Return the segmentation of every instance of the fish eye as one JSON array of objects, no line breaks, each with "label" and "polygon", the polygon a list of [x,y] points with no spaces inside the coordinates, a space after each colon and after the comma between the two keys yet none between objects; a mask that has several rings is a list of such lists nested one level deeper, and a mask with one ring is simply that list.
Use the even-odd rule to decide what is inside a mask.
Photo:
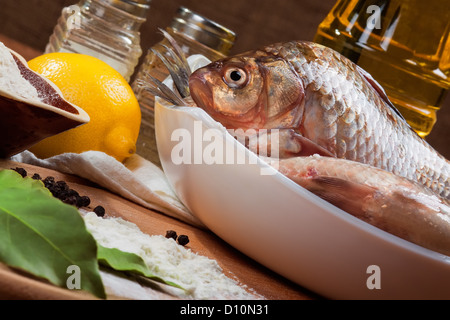
[{"label": "fish eye", "polygon": [[223,77],[226,84],[231,88],[241,88],[247,84],[247,74],[245,70],[238,68],[235,67],[227,69]]}]

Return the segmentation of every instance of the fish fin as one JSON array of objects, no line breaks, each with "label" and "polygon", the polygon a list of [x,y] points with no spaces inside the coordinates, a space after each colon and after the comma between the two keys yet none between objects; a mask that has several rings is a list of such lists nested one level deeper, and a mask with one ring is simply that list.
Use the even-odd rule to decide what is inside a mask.
[{"label": "fish fin", "polygon": [[261,156],[269,156],[273,158],[277,158],[282,159],[298,157],[306,157],[314,155],[318,155],[326,157],[335,157],[335,155],[323,147],[309,139],[304,137],[293,129],[284,128],[282,129],[270,129],[250,130],[243,132],[240,130],[233,130],[231,134],[251,151]]},{"label": "fish fin", "polygon": [[189,75],[183,72],[179,67],[176,61],[176,57],[171,49],[167,46],[163,46],[167,51],[167,57],[159,52],[153,49],[150,50],[163,62],[170,74],[174,83],[176,88],[182,97],[189,96],[189,90],[188,83]]},{"label": "fish fin", "polygon": [[371,86],[378,94],[382,99],[406,124],[406,120],[400,112],[393,104],[388,97],[385,90],[384,89],[372,76],[372,75],[359,66],[357,64],[357,69],[360,74],[366,79]]},{"label": "fish fin", "polygon": [[335,155],[331,152],[317,143],[305,137],[299,133],[295,130],[286,128],[287,129],[279,129],[279,140],[280,158],[302,157],[306,157],[314,155],[318,155],[326,157],[335,157]]},{"label": "fish fin", "polygon": [[137,84],[140,90],[144,90],[153,95],[158,96],[175,105],[182,106],[186,105],[184,99],[178,96],[175,91],[174,91],[168,87],[163,83],[157,79],[151,76],[148,72],[144,72],[144,75],[142,79],[137,80]]},{"label": "fish fin", "polygon": [[181,69],[187,73],[189,76],[192,72],[190,66],[187,60],[187,58],[184,52],[181,48],[179,44],[177,42],[169,33],[164,30],[160,28],[159,29],[160,31],[169,42],[173,48],[174,52],[174,54],[179,60],[179,65],[181,65]]},{"label": "fish fin", "polygon": [[299,156],[307,156],[318,155],[326,157],[335,157],[335,155],[331,152],[318,144],[307,138],[301,135],[297,134],[294,138],[300,143],[301,147],[301,151],[296,155]]},{"label": "fish fin", "polygon": [[163,45],[164,52],[162,53],[151,48],[151,50],[164,64],[168,70],[174,82],[176,88],[180,94],[184,98],[190,96],[189,83],[189,77],[192,72],[188,63],[185,55],[181,48],[173,37],[167,32],[161,29],[159,29],[170,44],[171,45]]}]

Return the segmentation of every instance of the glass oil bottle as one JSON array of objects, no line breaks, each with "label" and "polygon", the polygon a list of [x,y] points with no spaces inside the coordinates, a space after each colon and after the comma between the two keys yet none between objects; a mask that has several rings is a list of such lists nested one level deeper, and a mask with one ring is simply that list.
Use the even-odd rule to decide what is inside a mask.
[{"label": "glass oil bottle", "polygon": [[318,28],[314,41],[332,48],[346,56],[370,73],[385,89],[390,99],[420,136],[425,137],[430,133],[437,119],[437,114],[450,87],[450,1],[432,0],[338,0],[334,7]]}]

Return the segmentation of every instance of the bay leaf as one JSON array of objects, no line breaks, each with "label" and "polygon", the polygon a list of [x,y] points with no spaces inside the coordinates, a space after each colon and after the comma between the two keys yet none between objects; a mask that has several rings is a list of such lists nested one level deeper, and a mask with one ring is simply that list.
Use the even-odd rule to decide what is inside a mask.
[{"label": "bay leaf", "polygon": [[127,272],[132,274],[136,274],[160,283],[161,283],[184,290],[183,288],[175,283],[169,281],[165,281],[163,278],[156,276],[151,272],[143,259],[138,255],[131,253],[122,251],[118,249],[114,248],[109,248],[98,245],[98,260],[100,264],[111,268],[117,271]]},{"label": "bay leaf", "polygon": [[70,276],[68,269],[72,266],[77,266],[80,271],[80,289],[87,291],[100,298],[106,298],[105,290],[100,276],[97,258],[97,243],[91,234],[87,231],[84,221],[76,208],[63,203],[59,200],[54,198],[42,182],[27,178],[23,178],[13,170],[2,170],[0,174],[0,261],[10,266],[27,272],[33,275],[47,280],[51,283],[60,287],[67,288],[67,282]]}]

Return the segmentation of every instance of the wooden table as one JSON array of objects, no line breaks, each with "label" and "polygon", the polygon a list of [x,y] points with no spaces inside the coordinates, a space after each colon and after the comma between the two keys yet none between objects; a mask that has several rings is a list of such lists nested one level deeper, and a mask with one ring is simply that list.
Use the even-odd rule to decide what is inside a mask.
[{"label": "wooden table", "polygon": [[[0,168],[11,168],[22,167],[31,175],[38,172],[42,177],[53,176],[58,181],[66,181],[70,187],[82,194],[90,197],[93,206],[100,205],[106,209],[108,217],[120,217],[135,224],[145,233],[152,235],[164,235],[169,230],[175,230],[179,234],[185,234],[189,236],[190,242],[187,247],[194,252],[217,261],[226,275],[235,278],[242,284],[268,299],[273,300],[304,300],[318,298],[316,295],[276,274],[240,253],[227,244],[209,231],[202,230],[156,212],[149,210],[105,190],[88,181],[76,176],[64,174],[51,170],[26,164],[12,162],[3,160],[0,164]],[[57,288],[30,278],[25,277],[3,266],[0,270],[0,299],[10,298],[19,299],[85,299],[90,297],[86,295]]]},{"label": "wooden table", "polygon": [[[239,252],[210,232],[196,228],[156,212],[149,210],[105,190],[88,181],[75,176],[69,175],[39,167],[8,161],[0,161],[0,168],[10,168],[23,167],[31,174],[38,173],[43,177],[52,176],[56,179],[66,181],[72,188],[94,200],[96,205],[101,205],[106,208],[109,216],[120,217],[137,225],[144,232],[150,235],[165,235],[167,230],[175,230],[180,234],[187,234],[190,239],[189,248],[198,254],[206,256],[217,261],[227,275],[231,275],[244,285],[268,299],[275,300],[297,300],[316,299],[318,296],[272,272]],[[0,264],[0,299],[87,299],[91,296],[58,288],[16,272]],[[6,37],[0,34],[0,41],[29,60],[41,53]]]}]

